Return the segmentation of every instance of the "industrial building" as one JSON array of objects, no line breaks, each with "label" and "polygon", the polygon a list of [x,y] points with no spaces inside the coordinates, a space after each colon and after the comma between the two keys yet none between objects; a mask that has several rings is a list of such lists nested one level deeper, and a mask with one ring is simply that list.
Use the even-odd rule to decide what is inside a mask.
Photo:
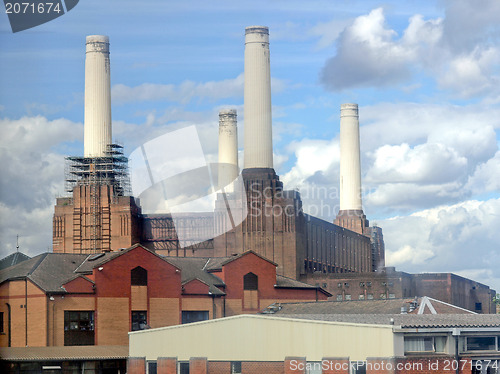
[{"label": "industrial building", "polygon": [[[111,121],[109,39],[104,36],[89,36],[86,41],[84,155],[67,157],[66,179],[69,196],[57,198],[53,221],[53,252],[27,259],[0,271],[0,344],[11,372],[21,370],[22,357],[36,347],[39,357],[28,362],[60,362],[70,370],[93,370],[104,372],[107,364],[113,372],[123,371],[124,365],[123,346],[127,345],[130,331],[154,328],[153,335],[131,335],[132,340],[156,335],[157,328],[166,328],[166,334],[187,333],[173,351],[164,352],[160,344],[151,352],[179,356],[176,365],[199,354],[194,350],[177,354],[185,339],[197,337],[197,328],[222,329],[214,339],[231,338],[221,348],[235,341],[238,330],[230,331],[235,320],[254,329],[265,342],[280,339],[284,353],[290,340],[261,329],[267,323],[280,325],[276,333],[282,333],[283,318],[262,316],[227,319],[215,324],[219,318],[259,312],[270,305],[292,302],[361,299],[369,301],[426,295],[466,309],[484,313],[494,310],[491,301],[494,291],[479,283],[449,274],[410,275],[386,268],[382,230],[371,226],[362,209],[359,146],[359,117],[357,104],[342,104],[340,109],[341,159],[340,211],[333,223],[303,213],[300,193],[285,189],[274,169],[272,141],[269,34],[267,27],[251,26],[245,30],[245,121],[244,170],[238,170],[237,115],[233,108],[219,112],[219,162],[217,166],[217,191],[213,211],[143,214],[140,201],[151,189],[136,197],[131,194],[127,159],[121,146],[112,142]],[[392,326],[355,327],[361,333],[391,344],[384,348],[364,347],[361,354],[350,358],[362,360],[371,355],[394,357],[401,353],[401,348],[391,348],[396,340]],[[209,369],[212,360],[223,361],[224,373],[232,360],[241,361],[241,368],[245,367],[244,360],[268,362],[279,372],[285,370],[286,356],[262,358],[237,354],[233,357],[206,356],[199,364]],[[128,372],[146,370],[145,360],[129,359]],[[318,350],[313,360],[330,355],[348,355],[340,346],[337,353]],[[319,325],[309,322],[310,331],[336,329],[326,321]],[[70,348],[80,344],[97,348],[78,353]],[[153,355],[159,369],[173,363]],[[241,372],[269,372],[258,366]],[[135,344],[130,356],[142,355]],[[287,328],[305,323],[289,321]],[[191,330],[179,325],[195,322]]]},{"label": "industrial building", "polygon": [[349,315],[284,315],[279,316],[253,315],[242,315],[188,325],[169,327],[130,333],[129,358],[129,373],[145,373],[147,368],[149,373],[168,374],[182,372],[210,374],[215,373],[438,373],[497,373],[500,357],[500,316],[463,314],[451,315],[413,315],[409,314]]},{"label": "industrial building", "polygon": [[[254,26],[246,28],[245,47],[245,126],[244,167],[242,174],[247,214],[239,225],[232,225],[227,214],[223,214],[231,203],[242,196],[231,190],[231,183],[239,176],[236,110],[221,110],[219,125],[219,187],[229,189],[219,195],[213,212],[186,214],[183,220],[177,219],[175,225],[170,214],[142,214],[139,202],[130,196],[127,177],[127,166],[119,147],[111,142],[111,102],[109,96],[109,39],[104,36],[88,36],[86,46],[84,157],[67,157],[67,186],[71,196],[57,199],[54,216],[53,252],[58,253],[94,253],[119,250],[139,242],[146,247],[165,255],[187,257],[225,257],[251,250],[277,263],[279,274],[297,279],[306,274],[318,271],[329,273],[372,272],[383,266],[383,254],[378,251],[372,252],[368,222],[362,211],[359,153],[359,130],[358,109],[356,104],[344,104],[341,109],[342,159],[341,211],[335,224],[304,214],[299,192],[285,190],[273,168],[269,36],[267,27]],[[222,233],[206,240],[192,244],[179,237],[178,231],[194,225],[198,231]]]},{"label": "industrial building", "polygon": [[[385,251],[382,228],[370,225],[362,209],[359,137],[359,117],[357,104],[342,104],[340,110],[340,209],[334,223],[303,213],[300,193],[285,189],[273,167],[270,72],[269,32],[267,27],[251,26],[245,30],[245,80],[244,99],[245,111],[244,168],[240,174],[238,167],[237,114],[235,109],[222,109],[219,114],[219,161],[217,169],[217,197],[213,211],[177,214],[142,214],[140,198],[149,198],[152,188],[135,197],[131,196],[126,159],[120,146],[111,142],[111,105],[109,85],[110,66],[108,37],[102,36],[88,36],[86,45],[84,157],[68,157],[66,183],[70,196],[57,199],[54,215],[53,249],[55,253],[89,254],[116,251],[138,243],[161,255],[181,257],[227,257],[251,250],[278,264],[278,274],[328,289],[336,299],[359,298],[373,299],[427,295],[471,310],[488,313],[495,312],[491,301],[494,291],[479,283],[449,274],[412,275],[385,268]],[[161,181],[163,188],[169,181]]]}]

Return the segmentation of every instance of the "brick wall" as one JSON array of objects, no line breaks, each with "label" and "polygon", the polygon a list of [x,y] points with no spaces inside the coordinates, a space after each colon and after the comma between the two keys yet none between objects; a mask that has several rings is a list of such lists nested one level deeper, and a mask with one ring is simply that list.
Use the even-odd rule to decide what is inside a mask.
[{"label": "brick wall", "polygon": [[177,374],[177,358],[165,357],[158,357],[157,362],[157,374]]},{"label": "brick wall", "polygon": [[284,374],[284,362],[262,362],[252,361],[250,362],[242,362],[242,374],[258,374],[256,373],[263,374],[263,373],[270,374]]},{"label": "brick wall", "polygon": [[204,358],[197,357],[195,358],[191,358],[189,362],[189,373],[192,374],[207,374],[208,367],[207,360],[208,359]]},{"label": "brick wall", "polygon": [[306,358],[304,357],[286,357],[284,363],[284,374],[305,374],[306,372]]},{"label": "brick wall", "polygon": [[212,362],[208,362],[208,373],[211,374],[230,374],[231,372],[231,362],[225,361],[227,362],[221,361],[210,361]]},{"label": "brick wall", "polygon": [[146,361],[144,357],[129,357],[127,361],[127,374],[145,374],[146,372]]}]

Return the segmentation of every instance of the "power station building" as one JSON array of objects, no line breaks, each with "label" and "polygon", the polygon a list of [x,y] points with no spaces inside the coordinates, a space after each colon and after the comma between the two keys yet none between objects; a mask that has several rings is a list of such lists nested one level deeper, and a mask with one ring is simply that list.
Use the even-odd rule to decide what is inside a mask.
[{"label": "power station building", "polygon": [[[342,104],[340,110],[340,209],[334,223],[303,213],[301,195],[295,190],[286,190],[275,171],[273,162],[269,31],[267,27],[252,26],[245,29],[244,104],[245,119],[244,138],[244,167],[240,174],[238,166],[237,114],[235,109],[226,109],[219,112],[219,160],[215,169],[217,193],[212,212],[159,213],[143,214],[140,202],[153,188],[135,197],[131,194],[127,159],[123,154],[121,146],[112,143],[110,84],[109,39],[105,36],[88,36],[86,42],[85,92],[85,133],[83,157],[68,157],[66,179],[69,197],[57,198],[53,221],[53,253],[88,254],[118,251],[138,243],[159,255],[171,257],[225,258],[251,251],[277,264],[277,274],[327,289],[336,299],[357,298],[390,298],[428,295],[478,312],[492,312],[491,296],[495,293],[488,286],[459,277],[444,276],[443,280],[436,280],[434,275],[420,275],[419,281],[410,274],[398,276],[390,269],[386,271],[382,229],[370,226],[362,207],[358,104]],[[159,180],[154,187],[164,189],[170,182]],[[377,285],[377,292],[369,292],[367,284]],[[152,182],[150,165],[145,159]]]},{"label": "power station building", "polygon": [[[356,104],[343,104],[341,110],[341,209],[335,224],[303,213],[300,195],[297,191],[286,191],[274,169],[272,139],[269,34],[267,27],[253,26],[246,29],[245,46],[245,87],[244,91],[245,121],[244,168],[241,174],[244,183],[237,186],[231,183],[239,176],[236,111],[231,109],[221,111],[219,117],[219,161],[218,186],[222,189],[214,207],[215,212],[186,214],[174,222],[170,214],[141,214],[140,204],[130,195],[127,164],[120,147],[111,141],[111,119],[109,41],[106,36],[88,36],[86,46],[85,91],[85,126],[84,157],[67,157],[67,186],[72,197],[58,198],[55,208],[53,238],[53,252],[85,254],[114,251],[139,243],[159,254],[184,257],[222,257],[236,255],[251,250],[277,263],[279,274],[297,279],[306,274],[318,271],[325,273],[347,273],[372,272],[383,266],[383,252],[372,251],[370,241],[371,232],[361,206],[361,187],[359,153],[359,132],[358,109]],[[198,231],[221,233],[195,244],[187,243],[177,235],[183,225],[196,227]],[[237,226],[226,213],[230,204],[237,204],[242,192],[246,201],[246,215]],[[244,191],[233,191],[244,186]]]}]

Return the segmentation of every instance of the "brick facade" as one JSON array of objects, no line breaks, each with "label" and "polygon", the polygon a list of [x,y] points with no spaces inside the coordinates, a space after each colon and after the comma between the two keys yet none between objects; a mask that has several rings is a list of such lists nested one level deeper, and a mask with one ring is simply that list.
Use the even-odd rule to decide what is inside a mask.
[{"label": "brick facade", "polygon": [[[213,294],[206,283],[198,279],[182,282],[182,271],[174,264],[141,246],[134,246],[89,269],[92,273],[81,273],[62,284],[58,293],[44,291],[28,278],[21,280],[9,280],[0,284],[0,312],[4,313],[4,334],[0,334],[0,346],[22,347],[27,346],[61,346],[71,344],[66,341],[73,327],[68,319],[71,313],[78,316],[80,312],[86,313],[85,334],[89,340],[84,344],[107,345],[128,345],[128,333],[133,327],[132,313],[145,313],[147,325],[152,328],[181,324],[183,311],[207,311],[209,319],[244,313],[255,313],[272,303],[297,300],[304,301],[326,300],[329,295],[314,288],[277,288],[276,265],[252,252],[228,260],[215,275],[220,277],[222,286],[218,295]],[[250,291],[255,299],[249,308],[247,303],[249,295],[245,294],[243,278],[250,271],[258,277],[258,289]],[[147,285],[131,285],[132,270],[139,267],[147,271]],[[74,256],[62,254],[49,254],[46,256]]]}]

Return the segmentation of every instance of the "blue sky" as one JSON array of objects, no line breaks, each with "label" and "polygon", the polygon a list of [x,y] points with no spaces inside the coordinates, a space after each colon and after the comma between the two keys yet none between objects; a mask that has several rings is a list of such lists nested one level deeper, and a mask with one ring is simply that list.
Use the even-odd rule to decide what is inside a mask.
[{"label": "blue sky", "polygon": [[17,233],[22,251],[31,255],[51,249],[51,219],[55,197],[64,191],[64,155],[82,155],[85,35],[102,34],[110,36],[112,95],[113,138],[125,145],[127,154],[139,145],[169,131],[193,124],[197,125],[208,161],[217,159],[217,112],[225,106],[238,109],[240,151],[243,146],[243,75],[244,27],[252,25],[267,25],[270,32],[275,167],[287,188],[301,190],[306,211],[331,221],[336,213],[339,163],[338,143],[340,103],[358,102],[360,110],[364,210],[370,220],[384,229],[388,264],[409,272],[456,272],[500,289],[500,247],[496,236],[500,221],[500,147],[500,3],[494,0],[392,1],[150,1],[105,1],[84,0],[64,16],[36,28],[13,34],[5,14],[0,16],[0,150],[1,154],[0,231],[2,257],[14,251]]}]

